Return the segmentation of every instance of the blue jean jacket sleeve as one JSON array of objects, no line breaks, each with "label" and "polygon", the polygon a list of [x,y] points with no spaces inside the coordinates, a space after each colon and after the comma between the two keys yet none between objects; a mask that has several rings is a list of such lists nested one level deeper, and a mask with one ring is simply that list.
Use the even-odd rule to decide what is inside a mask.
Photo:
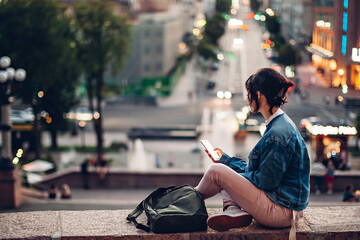
[{"label": "blue jean jacket sleeve", "polygon": [[248,165],[246,161],[240,158],[236,157],[231,157],[225,153],[224,152],[221,158],[220,158],[219,162],[224,164],[231,168],[235,171],[239,173],[243,173],[245,172]]},{"label": "blue jean jacket sleeve", "polygon": [[258,159],[253,159],[250,161],[260,161],[255,165],[260,166],[256,169],[250,169],[245,173],[240,174],[253,183],[257,187],[263,190],[273,190],[279,186],[283,178],[285,172],[288,166],[287,160],[289,159],[289,154],[286,147],[279,142],[275,140],[267,140],[266,147],[262,153],[258,155]]}]

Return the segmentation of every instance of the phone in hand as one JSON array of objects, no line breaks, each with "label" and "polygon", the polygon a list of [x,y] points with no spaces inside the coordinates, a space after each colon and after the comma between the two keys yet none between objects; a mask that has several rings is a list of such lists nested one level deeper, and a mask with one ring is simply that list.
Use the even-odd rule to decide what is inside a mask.
[{"label": "phone in hand", "polygon": [[218,154],[214,149],[214,148],[208,140],[201,140],[200,142],[209,153],[211,156],[215,161],[219,161],[220,160],[220,156]]}]

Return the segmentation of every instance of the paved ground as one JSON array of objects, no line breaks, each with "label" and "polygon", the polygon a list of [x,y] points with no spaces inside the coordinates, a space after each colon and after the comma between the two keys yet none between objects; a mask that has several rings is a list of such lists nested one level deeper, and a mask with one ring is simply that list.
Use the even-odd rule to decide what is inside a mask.
[{"label": "paved ground", "polygon": [[[107,210],[128,209],[132,209],[143,200],[146,196],[152,192],[152,189],[130,189],[94,190],[72,189],[72,199],[66,200],[60,199],[52,200],[29,197],[25,197],[22,205],[16,210],[0,210],[0,212],[14,212],[35,211],[58,210]],[[342,193],[335,193],[331,195],[323,194],[319,195],[311,194],[309,207],[322,206],[332,206],[353,205],[360,206],[360,203],[342,203]],[[221,208],[222,206],[221,196],[218,195],[214,197],[206,200],[207,207],[214,208]]]}]

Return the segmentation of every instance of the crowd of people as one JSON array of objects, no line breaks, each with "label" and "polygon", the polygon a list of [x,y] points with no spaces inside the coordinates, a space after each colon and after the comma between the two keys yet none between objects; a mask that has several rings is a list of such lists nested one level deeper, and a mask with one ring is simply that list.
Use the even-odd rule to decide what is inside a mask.
[{"label": "crowd of people", "polygon": [[[323,188],[323,181],[325,178],[326,184],[326,188],[327,194],[332,194],[333,192],[333,185],[335,178],[334,174],[335,168],[333,162],[329,160],[326,167],[321,161],[316,161],[312,164],[311,171],[312,174],[314,178],[315,195],[320,195]],[[345,202],[359,202],[360,198],[360,195],[359,190],[354,190],[354,186],[352,184],[348,184],[345,188],[345,192],[344,192],[342,201]]]},{"label": "crowd of people", "polygon": [[325,179],[327,188],[327,194],[329,194],[329,195],[333,193],[333,184],[335,179],[334,174],[335,168],[333,163],[330,159],[327,163],[327,167],[320,161],[315,161],[312,165],[312,167],[311,171],[315,181],[315,191],[316,195],[322,194],[321,193],[323,183],[323,179]]}]

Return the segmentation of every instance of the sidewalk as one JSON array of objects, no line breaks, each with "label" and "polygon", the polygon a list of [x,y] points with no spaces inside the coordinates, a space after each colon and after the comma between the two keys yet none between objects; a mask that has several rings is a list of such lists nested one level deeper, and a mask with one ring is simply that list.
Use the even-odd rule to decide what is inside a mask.
[{"label": "sidewalk", "polygon": [[196,101],[195,87],[195,77],[194,64],[195,60],[193,56],[186,64],[186,68],[185,72],[180,78],[176,86],[175,86],[171,95],[167,97],[158,98],[157,100],[158,106],[163,108],[168,107],[170,107],[186,105],[193,103]]},{"label": "sidewalk", "polygon": [[334,106],[341,107],[341,105],[335,105],[335,98],[339,96],[347,97],[352,98],[356,98],[356,97],[360,98],[360,91],[349,89],[347,94],[342,94],[342,88],[340,87],[337,88],[331,87],[329,85],[317,72],[315,67],[310,63],[304,63],[304,64],[297,66],[297,75],[300,80],[300,89],[305,91],[309,93],[309,97],[308,101],[314,104],[325,105],[324,98],[329,95],[331,99],[329,106]]}]

